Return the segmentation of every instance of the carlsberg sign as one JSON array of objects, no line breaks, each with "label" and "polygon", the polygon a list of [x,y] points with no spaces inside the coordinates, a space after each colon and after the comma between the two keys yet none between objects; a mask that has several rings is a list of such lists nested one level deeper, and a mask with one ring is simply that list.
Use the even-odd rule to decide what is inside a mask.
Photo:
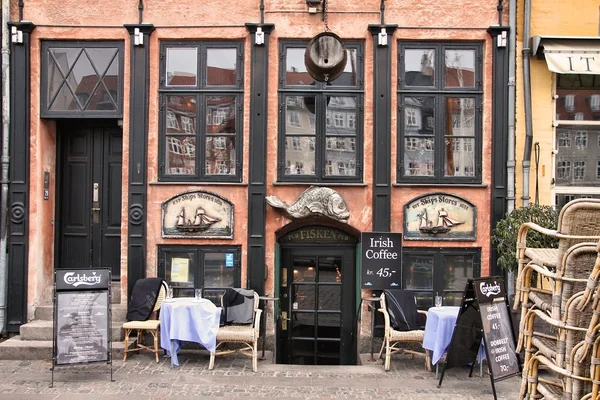
[{"label": "carlsberg sign", "polygon": [[107,267],[106,269],[72,269],[56,270],[55,274],[56,290],[100,290],[107,289],[110,282],[110,271]]}]

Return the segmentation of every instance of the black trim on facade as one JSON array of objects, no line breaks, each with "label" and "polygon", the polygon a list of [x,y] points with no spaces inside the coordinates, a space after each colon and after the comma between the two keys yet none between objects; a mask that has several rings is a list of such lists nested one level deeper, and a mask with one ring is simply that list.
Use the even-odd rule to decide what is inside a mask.
[{"label": "black trim on facade", "polygon": [[[492,147],[491,154],[492,160],[491,229],[495,227],[496,223],[505,216],[507,209],[507,181],[508,121],[508,100],[509,74],[509,46],[498,47],[498,36],[507,31],[508,38],[509,27],[503,26],[492,26],[487,31],[493,39],[492,74],[492,96],[493,100],[492,109]],[[490,255],[490,276],[503,275],[503,271],[496,265],[497,255],[496,248],[492,244]]]},{"label": "black trim on facade", "polygon": [[11,87],[10,98],[10,132],[9,147],[10,151],[8,204],[10,221],[7,228],[9,233],[7,254],[8,262],[7,332],[19,332],[19,326],[27,321],[27,295],[28,239],[29,192],[30,156],[29,152],[30,134],[29,128],[30,120],[30,36],[35,27],[34,23],[26,22],[9,23],[9,27],[15,27],[23,33],[23,43],[11,43],[10,66],[10,83]]},{"label": "black trim on facade", "polygon": [[[128,284],[127,297],[131,294],[135,281],[146,276],[146,253],[147,189],[148,112],[149,84],[149,38],[154,29],[152,24],[128,24],[124,26],[130,34],[131,57],[130,68],[130,88],[129,151],[128,220],[127,280]],[[143,45],[134,45],[136,27],[143,36]]]},{"label": "black trim on facade", "polygon": [[[246,27],[251,35],[252,49],[251,53],[250,110],[249,168],[248,203],[248,232],[247,269],[247,287],[252,289],[264,296],[266,272],[265,260],[266,256],[265,246],[266,218],[266,202],[267,134],[267,107],[269,35],[274,28],[274,24],[261,24],[247,23]],[[264,45],[255,45],[256,33],[259,26],[264,34]]]},{"label": "black trim on facade", "polygon": [[[369,25],[368,28],[373,37],[374,51],[374,64],[373,77],[374,81],[373,122],[373,214],[372,231],[389,232],[391,225],[391,168],[390,164],[391,156],[391,89],[392,85],[391,66],[391,46],[393,33],[397,28],[397,24],[391,25]],[[378,46],[378,37],[383,27],[386,29],[388,46]]]}]

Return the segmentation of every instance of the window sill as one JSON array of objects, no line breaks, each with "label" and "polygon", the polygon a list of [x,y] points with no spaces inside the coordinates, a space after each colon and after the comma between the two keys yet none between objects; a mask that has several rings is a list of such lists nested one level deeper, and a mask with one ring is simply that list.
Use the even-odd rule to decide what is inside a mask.
[{"label": "window sill", "polygon": [[369,186],[365,183],[335,182],[281,182],[275,181],[271,183],[274,186],[309,186],[332,187],[341,186],[350,187],[364,187]]},{"label": "window sill", "polygon": [[193,181],[167,182],[155,181],[148,184],[150,186],[248,186],[248,183],[244,182],[201,182]]},{"label": "window sill", "polygon": [[416,183],[405,182],[401,183],[393,183],[392,186],[395,187],[434,187],[438,188],[442,187],[455,188],[453,187],[470,188],[487,188],[490,186],[487,184],[481,184],[459,183]]}]

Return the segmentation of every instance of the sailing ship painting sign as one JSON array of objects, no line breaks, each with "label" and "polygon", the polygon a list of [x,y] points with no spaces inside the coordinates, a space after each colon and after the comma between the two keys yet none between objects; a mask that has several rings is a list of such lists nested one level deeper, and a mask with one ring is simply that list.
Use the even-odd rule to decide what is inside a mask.
[{"label": "sailing ship painting sign", "polygon": [[470,202],[455,195],[444,193],[431,193],[414,198],[404,206],[404,240],[459,240],[472,241],[476,240],[476,230],[477,208]]},{"label": "sailing ship painting sign", "polygon": [[200,238],[233,238],[233,204],[221,196],[205,191],[192,191],[181,193],[169,199],[162,204],[162,237],[185,238],[189,237]]}]

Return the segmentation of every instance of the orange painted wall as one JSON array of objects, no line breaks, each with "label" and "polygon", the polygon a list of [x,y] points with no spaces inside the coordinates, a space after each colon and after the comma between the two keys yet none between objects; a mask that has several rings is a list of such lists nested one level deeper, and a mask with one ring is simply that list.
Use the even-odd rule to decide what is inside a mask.
[{"label": "orange painted wall", "polygon": [[[240,245],[242,249],[242,284],[246,281],[247,202],[248,190],[247,185],[163,184],[158,182],[158,116],[159,41],[167,39],[198,39],[243,40],[245,44],[244,75],[244,122],[243,183],[248,183],[249,138],[250,64],[252,45],[244,24],[260,22],[259,0],[230,0],[225,8],[222,1],[165,0],[160,2],[144,2],[143,22],[155,24],[156,29],[149,40],[150,52],[147,235],[147,253],[148,276],[155,275],[157,266],[157,246],[163,244],[217,244]],[[127,287],[127,168],[129,157],[129,35],[122,25],[138,23],[138,1],[28,0],[22,16],[37,25],[32,36],[32,116],[31,120],[32,156],[31,180],[32,184],[31,209],[40,223],[30,225],[30,274],[28,305],[37,304],[48,286],[48,266],[52,266],[54,197],[43,203],[40,195],[43,170],[55,171],[55,133],[52,123],[39,118],[39,77],[41,40],[123,40],[125,49],[125,73],[123,135],[123,174],[121,263],[123,288]],[[401,231],[403,226],[403,206],[411,199],[422,194],[441,191],[461,196],[478,206],[477,225],[477,240],[473,242],[412,241],[405,246],[458,247],[481,247],[482,275],[489,273],[490,156],[491,152],[492,81],[491,40],[486,28],[498,23],[497,0],[463,2],[423,0],[387,1],[385,5],[385,23],[400,25],[390,43],[392,51],[392,82],[396,82],[397,39],[478,41],[483,43],[484,54],[483,161],[483,185],[474,188],[453,186],[392,187],[392,231]],[[362,231],[372,230],[372,201],[373,63],[373,41],[367,26],[380,22],[380,0],[349,2],[345,0],[328,0],[327,22],[329,29],[344,39],[364,40],[364,185],[348,186],[332,186],[343,196],[351,211],[349,224]],[[278,98],[279,39],[309,39],[325,29],[320,14],[310,15],[305,0],[265,0],[265,22],[276,24],[270,38],[268,90],[268,138],[267,171],[268,195],[274,195],[291,204],[307,185],[270,185],[277,180]],[[223,196],[235,204],[234,240],[161,239],[161,203],[175,195],[186,190],[207,190]],[[289,222],[269,206],[267,212],[266,263],[270,269],[265,292],[273,294],[275,231]],[[391,178],[395,183],[397,110],[396,90],[393,86],[391,102],[392,135]],[[13,0],[12,19],[18,19],[18,10]],[[507,24],[507,8],[503,19]]]}]

